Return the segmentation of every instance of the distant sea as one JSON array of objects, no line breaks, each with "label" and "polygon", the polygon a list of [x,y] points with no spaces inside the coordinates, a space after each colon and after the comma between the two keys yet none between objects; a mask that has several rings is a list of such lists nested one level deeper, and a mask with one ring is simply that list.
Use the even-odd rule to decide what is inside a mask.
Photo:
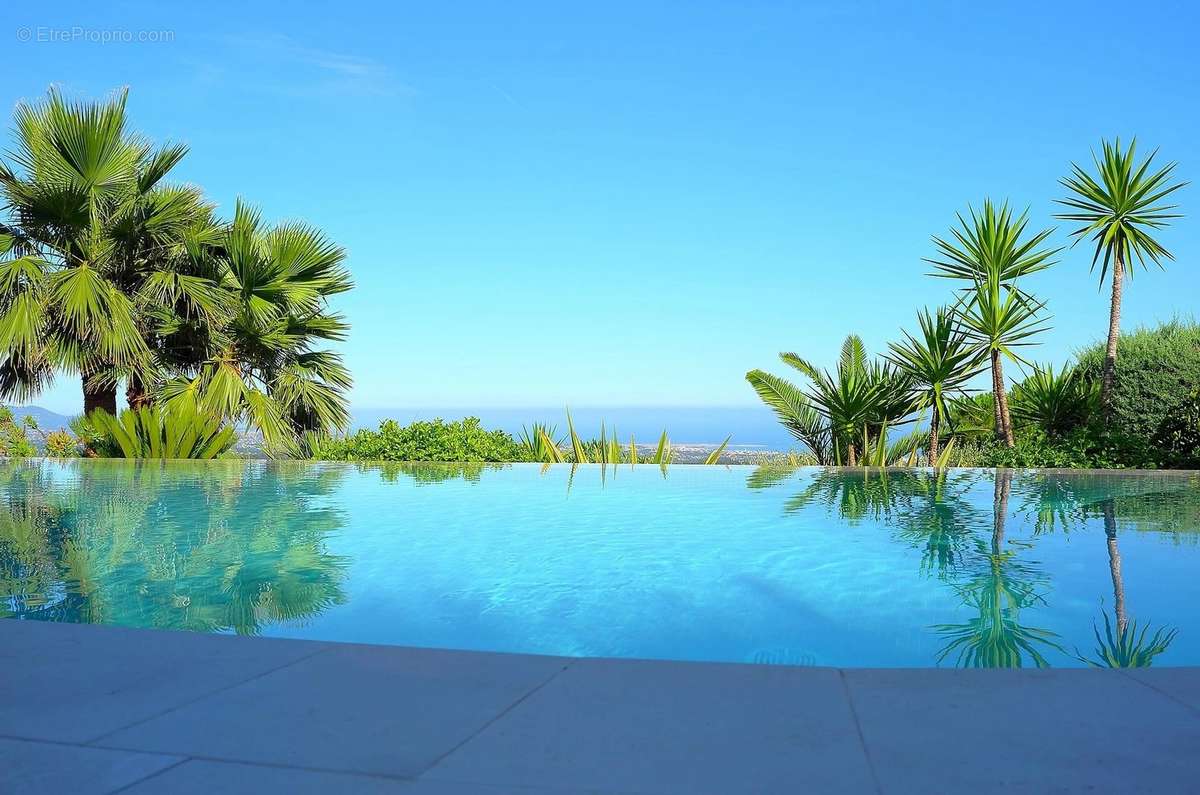
[{"label": "distant sea", "polygon": [[[653,444],[665,428],[674,444],[718,444],[732,433],[731,449],[774,451],[800,450],[800,445],[783,429],[769,410],[757,407],[622,407],[608,408],[572,407],[571,413],[577,432],[584,438],[599,436],[602,421],[608,434],[615,428],[620,439],[626,442],[632,432],[639,444]],[[566,434],[566,416],[563,407],[498,408],[470,407],[356,409],[352,413],[353,428],[376,427],[382,419],[394,419],[401,423],[438,418],[453,420],[468,416],[478,416],[485,427],[519,435],[522,427],[536,421],[554,424],[560,434]]]}]

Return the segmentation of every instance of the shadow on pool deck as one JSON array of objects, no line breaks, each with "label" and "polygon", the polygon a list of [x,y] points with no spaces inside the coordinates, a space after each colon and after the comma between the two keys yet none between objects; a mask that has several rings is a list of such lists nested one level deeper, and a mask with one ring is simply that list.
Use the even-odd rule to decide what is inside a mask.
[{"label": "shadow on pool deck", "polygon": [[0,793],[406,793],[424,795],[519,793],[675,793],[1194,792],[1200,784],[1200,668],[1167,668],[1124,672],[1092,670],[868,670],[563,658],[324,643],[0,620]]}]

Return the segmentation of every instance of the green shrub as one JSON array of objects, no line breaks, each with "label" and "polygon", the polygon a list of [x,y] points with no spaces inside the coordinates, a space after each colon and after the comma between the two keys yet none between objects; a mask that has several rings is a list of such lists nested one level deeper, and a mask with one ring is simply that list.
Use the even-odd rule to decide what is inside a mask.
[{"label": "green shrub", "polygon": [[11,409],[0,405],[0,457],[32,457],[37,455],[37,450],[27,437],[26,432],[26,423],[33,420],[28,416],[19,426],[15,421]]},{"label": "green shrub", "polygon": [[469,417],[459,421],[447,422],[439,418],[431,421],[419,421],[403,427],[393,420],[383,420],[377,429],[363,429],[346,437],[325,439],[310,445],[313,457],[325,460],[458,462],[510,462],[528,460],[523,449],[512,436],[501,430],[488,431],[482,428],[478,418]]},{"label": "green shrub", "polygon": [[1051,437],[1063,436],[1093,421],[1099,406],[1099,382],[1083,377],[1077,369],[1065,366],[1059,371],[1052,365],[1034,367],[1033,372],[1013,388],[1008,398],[1015,428],[1035,425]]},{"label": "green shrub", "polygon": [[992,439],[983,440],[979,442],[976,466],[990,467],[1037,468],[1114,468],[1121,465],[1116,460],[1107,455],[1093,434],[1086,428],[1079,428],[1064,435],[1051,437],[1037,428],[1016,432],[1014,448],[1009,448],[1002,442]]},{"label": "green shrub", "polygon": [[[1197,419],[1197,388],[1200,383],[1200,324],[1173,321],[1150,329],[1140,329],[1120,336],[1112,402],[1112,418],[1103,435],[1103,445],[1128,466],[1147,467],[1200,467],[1200,430]],[[1099,382],[1104,362],[1105,347],[1099,343],[1080,352],[1077,371],[1082,377]]]},{"label": "green shrub", "polygon": [[49,457],[62,458],[79,456],[79,441],[69,432],[62,430],[56,430],[48,433],[45,438],[45,455]]}]

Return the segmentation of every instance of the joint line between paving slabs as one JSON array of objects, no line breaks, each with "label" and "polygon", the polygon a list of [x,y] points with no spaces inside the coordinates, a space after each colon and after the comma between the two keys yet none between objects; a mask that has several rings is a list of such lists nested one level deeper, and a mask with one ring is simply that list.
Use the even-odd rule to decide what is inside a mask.
[{"label": "joint line between paving slabs", "polygon": [[855,728],[874,787],[876,792],[882,795],[883,791],[880,781],[875,769],[865,738],[851,691],[844,670],[839,668],[838,674],[854,724]]},{"label": "joint line between paving slabs", "polygon": [[171,764],[145,776],[122,786],[116,789],[108,791],[107,795],[118,795],[118,793],[124,792],[135,786],[155,778],[184,764],[192,760],[186,756]]},{"label": "joint line between paving slabs", "polygon": [[313,652],[250,677],[204,693],[196,697],[172,706],[155,714],[108,731],[86,741],[81,745],[92,746],[117,733],[156,719],[175,711],[204,700],[218,694],[257,680],[330,651],[330,647],[317,649]]},{"label": "joint line between paving slabs", "polygon": [[457,744],[434,759],[431,763],[416,774],[417,779],[434,768],[451,755],[470,742],[507,715],[531,697],[556,679],[574,665],[574,661],[569,661],[545,680],[524,694]]},{"label": "joint line between paving slabs", "polygon": [[1135,676],[1122,669],[1116,669],[1121,676],[1141,686],[1149,689],[1176,704],[1183,707],[1194,714],[1200,716],[1200,709],[1187,701],[1180,698],[1170,692],[1152,683]]}]

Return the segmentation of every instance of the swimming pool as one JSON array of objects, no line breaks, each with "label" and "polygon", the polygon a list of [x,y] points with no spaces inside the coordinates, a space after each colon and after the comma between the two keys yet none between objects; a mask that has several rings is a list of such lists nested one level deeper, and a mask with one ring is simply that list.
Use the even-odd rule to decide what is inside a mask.
[{"label": "swimming pool", "polygon": [[1160,472],[1121,473],[954,470],[861,471],[738,467],[657,467],[429,465],[374,466],[226,461],[216,463],[12,460],[0,463],[0,616],[344,641],[566,655],[848,666],[1080,666],[1094,664],[1200,665],[1200,474]]}]

